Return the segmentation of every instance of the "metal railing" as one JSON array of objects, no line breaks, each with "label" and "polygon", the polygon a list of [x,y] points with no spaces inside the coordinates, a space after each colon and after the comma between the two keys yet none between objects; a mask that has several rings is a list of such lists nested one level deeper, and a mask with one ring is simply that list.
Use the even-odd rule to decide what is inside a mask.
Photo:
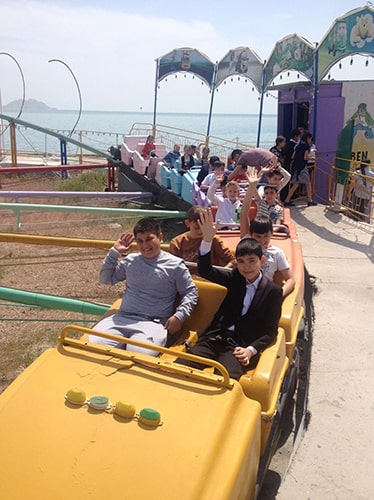
[{"label": "metal railing", "polygon": [[210,155],[216,155],[225,160],[231,153],[233,149],[247,150],[255,146],[240,142],[238,138],[230,140],[214,136],[207,136],[203,134],[176,127],[161,125],[157,123],[155,127],[150,123],[134,123],[131,128],[130,135],[148,135],[153,133],[156,137],[156,141],[165,144],[168,150],[172,150],[175,143],[178,143],[182,145],[192,144],[210,147]]},{"label": "metal railing", "polygon": [[[172,126],[139,122],[132,125],[128,135],[148,135],[154,133],[157,142],[165,144],[168,150],[172,150],[175,143],[183,145],[188,144],[205,145],[210,148],[210,155],[216,155],[225,160],[231,153],[233,149],[247,150],[255,146],[240,141],[240,138],[228,139],[208,135]],[[47,164],[51,161],[55,161],[59,154],[60,150],[59,140],[39,130],[33,130],[22,124],[18,123],[15,127],[18,135],[17,140],[17,153],[37,159],[43,164]],[[71,138],[78,142],[106,153],[110,145],[120,145],[123,141],[124,132],[116,132],[85,130],[75,130]],[[68,151],[69,161],[83,163],[83,149],[78,145],[68,144]],[[1,136],[4,143],[0,152],[0,156],[10,154],[11,142],[6,133]],[[71,131],[64,129],[49,129],[53,134],[67,136]],[[85,151],[84,156],[94,157],[93,153]],[[264,148],[269,148],[272,144],[262,144]]]},{"label": "metal railing", "polygon": [[[313,191],[317,200],[327,205],[334,210],[342,212],[356,221],[364,222],[370,224],[374,224],[374,195],[373,191],[374,181],[374,176],[368,176],[364,175],[357,170],[361,163],[356,160],[351,160],[335,157],[333,164],[327,162],[321,158],[318,158],[312,181]],[[342,161],[346,168],[340,168],[336,166],[337,160],[341,165]],[[374,169],[374,164],[365,164],[369,168]],[[365,192],[365,198],[361,197]]]}]

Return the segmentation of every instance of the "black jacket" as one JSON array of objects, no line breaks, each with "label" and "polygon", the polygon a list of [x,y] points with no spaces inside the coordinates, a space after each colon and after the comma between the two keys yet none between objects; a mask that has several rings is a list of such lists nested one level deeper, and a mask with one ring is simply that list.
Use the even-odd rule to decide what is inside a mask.
[{"label": "black jacket", "polygon": [[241,316],[241,312],[246,289],[246,281],[236,268],[227,272],[212,267],[210,261],[210,253],[203,256],[199,254],[198,265],[198,272],[203,277],[227,288],[227,295],[215,315],[211,324],[203,335],[209,334],[212,330],[223,329],[236,325],[232,336],[240,346],[245,347],[252,346],[261,352],[276,339],[281,312],[282,298],[282,289],[263,275],[246,315]]}]

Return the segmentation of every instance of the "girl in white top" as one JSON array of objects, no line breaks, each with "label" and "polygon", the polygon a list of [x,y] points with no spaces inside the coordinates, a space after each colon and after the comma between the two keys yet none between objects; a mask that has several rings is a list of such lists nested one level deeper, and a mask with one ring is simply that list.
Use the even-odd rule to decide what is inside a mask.
[{"label": "girl in white top", "polygon": [[217,194],[216,190],[221,184],[223,177],[217,177],[213,185],[209,187],[207,195],[208,199],[215,205],[217,206],[217,211],[215,220],[221,224],[234,224],[238,222],[239,212],[239,208],[241,207],[241,203],[239,199],[240,187],[238,183],[234,181],[230,181],[225,187],[225,196]]}]

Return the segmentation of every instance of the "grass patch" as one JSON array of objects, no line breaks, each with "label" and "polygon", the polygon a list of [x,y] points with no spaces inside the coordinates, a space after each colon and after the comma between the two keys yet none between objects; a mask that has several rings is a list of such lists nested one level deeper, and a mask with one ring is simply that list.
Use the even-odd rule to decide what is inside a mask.
[{"label": "grass patch", "polygon": [[72,176],[65,180],[62,180],[59,185],[59,189],[62,191],[92,192],[100,192],[104,190],[107,184],[107,176],[106,171],[101,170],[93,170],[81,173],[81,174]]}]

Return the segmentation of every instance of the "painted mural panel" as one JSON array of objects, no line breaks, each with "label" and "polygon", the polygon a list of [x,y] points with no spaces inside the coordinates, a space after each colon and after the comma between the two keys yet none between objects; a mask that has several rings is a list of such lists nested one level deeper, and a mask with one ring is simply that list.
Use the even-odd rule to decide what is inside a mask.
[{"label": "painted mural panel", "polygon": [[331,67],[339,60],[352,54],[361,53],[374,54],[374,9],[369,7],[360,9],[356,9],[341,17],[336,20],[321,42],[318,49],[318,80],[320,81],[328,72]]},{"label": "painted mural panel", "polygon": [[181,49],[176,49],[163,56],[158,59],[158,71],[157,80],[158,82],[165,78],[169,75],[178,72],[189,72],[195,74],[200,78],[211,88],[215,66],[211,60],[202,53],[195,49],[189,48],[179,48]]},{"label": "painted mural panel", "polygon": [[374,81],[358,81],[356,82],[343,82],[342,89],[342,95],[345,99],[344,122],[347,123],[353,119],[353,130],[352,159],[359,161],[365,159],[369,159],[374,163]]},{"label": "painted mural panel", "polygon": [[239,47],[229,51],[221,60],[218,64],[216,82],[216,88],[227,78],[233,75],[239,75],[250,79],[254,84],[258,91],[261,91],[261,86],[263,63],[254,51],[247,47]]},{"label": "painted mural panel", "polygon": [[312,44],[299,35],[291,35],[284,38],[276,44],[274,49],[265,67],[265,75],[264,84],[265,89],[275,77],[283,71],[292,70],[302,73],[311,81],[313,77],[314,53],[314,48]]}]

